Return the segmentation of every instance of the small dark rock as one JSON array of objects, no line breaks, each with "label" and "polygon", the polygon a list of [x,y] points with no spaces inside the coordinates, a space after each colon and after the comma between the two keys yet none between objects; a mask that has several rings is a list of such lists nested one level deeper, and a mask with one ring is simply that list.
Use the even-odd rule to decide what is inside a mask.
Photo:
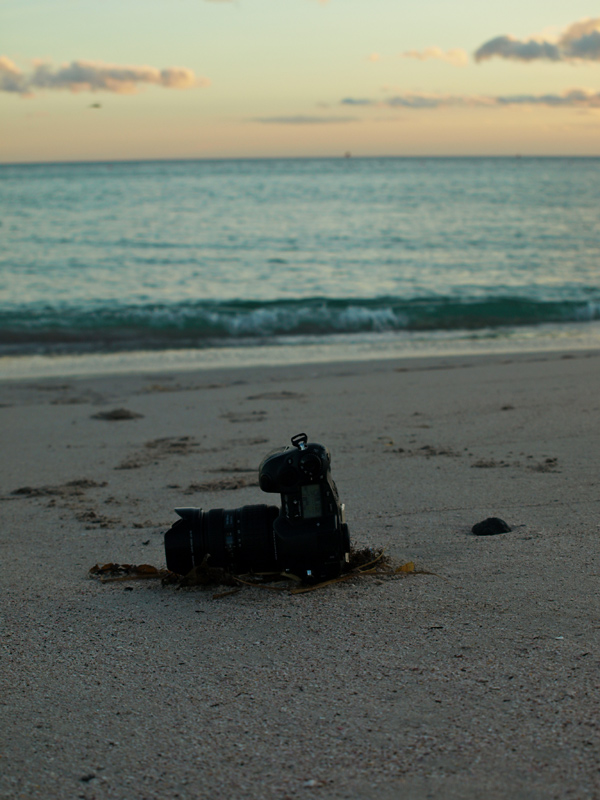
[{"label": "small dark rock", "polygon": [[472,534],[479,536],[486,536],[499,534],[512,531],[511,527],[502,519],[495,517],[490,517],[476,524],[472,528]]},{"label": "small dark rock", "polygon": [[88,773],[90,774],[83,775],[80,779],[80,781],[87,783],[94,779],[97,776],[93,773]]},{"label": "small dark rock", "polygon": [[96,419],[111,421],[131,420],[132,419],[142,418],[143,415],[124,408],[117,408],[112,410],[103,412],[99,412],[91,416],[91,418]]}]

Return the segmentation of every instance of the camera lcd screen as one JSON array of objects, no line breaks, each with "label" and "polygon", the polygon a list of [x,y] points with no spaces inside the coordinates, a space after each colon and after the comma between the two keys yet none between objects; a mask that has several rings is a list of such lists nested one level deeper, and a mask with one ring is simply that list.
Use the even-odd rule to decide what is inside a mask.
[{"label": "camera lcd screen", "polygon": [[316,484],[303,486],[301,487],[302,496],[303,518],[315,518],[322,515],[321,492],[320,485]]}]

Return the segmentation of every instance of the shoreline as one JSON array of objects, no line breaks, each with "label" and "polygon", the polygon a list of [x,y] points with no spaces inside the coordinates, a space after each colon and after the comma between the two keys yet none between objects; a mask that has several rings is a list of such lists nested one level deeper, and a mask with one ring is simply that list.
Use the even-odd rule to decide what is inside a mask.
[{"label": "shoreline", "polygon": [[0,356],[0,380],[21,380],[54,377],[96,376],[165,371],[172,372],[220,369],[234,369],[245,366],[263,367],[323,363],[446,357],[479,355],[484,356],[554,352],[580,352],[600,349],[600,326],[600,322],[552,324],[499,331],[406,333],[332,336],[315,340],[281,339],[257,345],[197,348],[127,351],[108,353]]},{"label": "shoreline", "polygon": [[[0,414],[4,452],[11,454],[0,465],[2,581],[5,628],[0,736],[4,766],[0,797],[57,800],[69,795],[98,800],[193,800],[205,791],[211,798],[373,800],[424,800],[432,796],[461,800],[597,800],[600,794],[595,742],[600,706],[598,694],[598,453],[600,442],[600,349],[497,353],[184,370],[65,376],[0,380]],[[163,537],[178,505],[231,508],[276,500],[253,484],[261,457],[301,430],[331,448],[333,473],[356,546],[384,547],[395,564],[412,561],[425,572],[392,580],[364,577],[297,596],[248,588],[217,600],[212,591],[172,589],[150,580],[101,584],[87,575],[96,562],[165,564]],[[500,536],[473,537],[472,524],[499,515],[513,530]],[[101,418],[117,407],[132,412],[129,419]]]}]

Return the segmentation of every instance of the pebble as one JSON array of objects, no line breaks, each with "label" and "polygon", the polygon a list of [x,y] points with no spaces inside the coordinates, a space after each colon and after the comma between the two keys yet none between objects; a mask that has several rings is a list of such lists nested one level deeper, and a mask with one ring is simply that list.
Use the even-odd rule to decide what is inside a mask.
[{"label": "pebble", "polygon": [[497,517],[490,517],[476,524],[472,528],[472,533],[478,536],[484,536],[495,535],[512,531],[511,527],[503,520]]}]

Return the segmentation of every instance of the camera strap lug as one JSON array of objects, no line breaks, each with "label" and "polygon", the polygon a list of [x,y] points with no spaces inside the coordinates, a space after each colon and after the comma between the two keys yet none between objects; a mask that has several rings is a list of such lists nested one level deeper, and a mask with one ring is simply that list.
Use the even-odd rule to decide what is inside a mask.
[{"label": "camera strap lug", "polygon": [[300,450],[306,449],[308,442],[308,437],[306,433],[301,433],[296,435],[291,438],[292,445],[296,447]]}]

